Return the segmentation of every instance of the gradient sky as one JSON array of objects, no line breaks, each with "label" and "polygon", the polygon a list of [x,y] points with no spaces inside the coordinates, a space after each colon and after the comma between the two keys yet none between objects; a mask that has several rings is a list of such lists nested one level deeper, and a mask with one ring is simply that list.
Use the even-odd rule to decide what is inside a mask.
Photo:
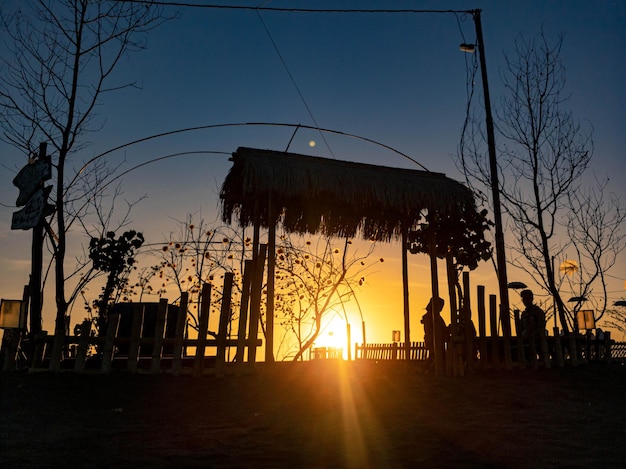
[{"label": "gradient sky", "polygon": [[[409,155],[430,170],[463,180],[451,157],[456,153],[467,104],[466,61],[472,58],[458,51],[460,42],[476,42],[472,16],[460,14],[333,14],[179,8],[178,17],[149,34],[148,49],[123,59],[113,80],[120,84],[136,80],[141,89],[126,89],[104,97],[96,116],[103,129],[85,137],[92,144],[74,161],[74,167],[104,151],[147,136],[195,126],[252,122],[315,125],[376,140]],[[626,106],[626,3],[620,0],[514,1],[275,1],[238,3],[265,7],[482,10],[482,21],[491,94],[494,105],[502,91],[499,77],[505,52],[510,52],[519,33],[532,38],[543,28],[550,40],[565,32],[563,55],[571,98],[566,105],[580,121],[589,121],[594,127],[595,152],[590,173],[602,178],[611,176],[611,188],[626,205],[626,187],[620,178],[626,173],[624,113]],[[218,209],[217,193],[230,166],[227,155],[207,154],[174,158],[143,167],[124,177],[124,196],[130,200],[148,195],[134,210],[132,227],[146,234],[147,242],[160,242],[176,229],[175,219],[184,219],[187,213],[197,213],[211,221]],[[193,151],[232,152],[241,146],[286,150],[293,128],[265,126],[233,126],[187,132],[130,146],[109,156],[111,162],[123,162],[123,169],[173,153]],[[0,297],[19,298],[30,270],[30,232],[9,230],[17,192],[11,181],[25,162],[24,155],[0,143],[2,170],[0,174]],[[407,159],[373,144],[335,135],[300,129],[288,149],[294,152],[400,167],[419,169]],[[378,293],[400,278],[397,267],[397,278],[372,275],[369,317],[386,317],[388,322],[377,341],[391,341],[391,329],[402,329],[401,292],[398,285],[398,305],[388,305]],[[415,268],[413,285],[425,289],[412,294],[413,330],[421,329],[418,323],[428,293],[427,270]],[[609,284],[611,302],[624,297],[625,259],[623,254]],[[399,267],[398,247],[386,247],[387,266]],[[52,330],[51,295],[45,304],[44,328]],[[494,282],[490,267],[477,273],[475,283]],[[477,81],[478,99],[482,99],[481,81]],[[82,320],[82,310],[72,320]]]}]

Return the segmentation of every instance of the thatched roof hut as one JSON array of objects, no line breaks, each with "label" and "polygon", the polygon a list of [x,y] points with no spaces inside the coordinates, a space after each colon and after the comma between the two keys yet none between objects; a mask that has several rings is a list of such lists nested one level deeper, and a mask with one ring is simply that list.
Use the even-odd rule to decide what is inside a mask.
[{"label": "thatched roof hut", "polygon": [[[410,338],[407,255],[409,231],[421,229],[419,225],[429,219],[432,230],[419,230],[427,235],[425,242],[417,238],[413,243],[431,256],[432,298],[438,297],[436,257],[439,251],[448,252],[447,247],[458,243],[458,232],[451,236],[450,230],[439,230],[441,221],[452,220],[456,231],[469,232],[471,242],[475,244],[475,234],[482,239],[482,217],[476,211],[473,195],[466,187],[440,173],[387,167],[267,150],[238,148],[232,157],[233,165],[223,184],[221,192],[223,221],[231,224],[234,216],[241,226],[255,226],[254,245],[258,245],[258,231],[261,226],[268,228],[268,243],[267,328],[266,361],[273,361],[273,290],[275,247],[275,227],[280,222],[288,232],[305,232],[346,237],[353,237],[360,233],[364,238],[385,241],[401,238],[404,309],[405,347],[409,350]],[[437,370],[441,370],[443,353],[433,351]]]},{"label": "thatched roof hut", "polygon": [[[399,238],[403,229],[414,229],[423,220],[426,212],[461,218],[466,211],[475,212],[474,197],[468,188],[440,173],[380,166],[267,150],[238,148],[232,157],[233,165],[223,184],[221,192],[223,221],[231,223],[235,217],[241,226],[254,225],[256,207],[259,225],[265,227],[273,225],[282,214],[281,222],[287,231],[317,233],[352,237],[359,233],[367,239],[388,241],[393,238]],[[269,199],[273,208],[271,219]]]}]

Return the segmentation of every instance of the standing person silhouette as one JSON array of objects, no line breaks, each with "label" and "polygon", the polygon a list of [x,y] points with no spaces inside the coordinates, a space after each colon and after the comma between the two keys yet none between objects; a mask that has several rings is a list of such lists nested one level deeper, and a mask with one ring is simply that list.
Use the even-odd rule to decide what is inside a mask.
[{"label": "standing person silhouette", "polygon": [[520,295],[525,308],[521,315],[522,337],[527,338],[532,337],[536,339],[540,337],[539,332],[545,330],[546,324],[545,313],[539,306],[534,304],[534,296],[532,291],[528,289],[521,291]]},{"label": "standing person silhouette", "polygon": [[443,343],[448,340],[449,336],[448,329],[443,319],[439,314],[443,308],[445,301],[440,298],[436,298],[435,302],[435,321],[433,330],[433,300],[431,299],[425,309],[427,311],[422,317],[421,322],[424,326],[424,338],[425,346],[429,353],[427,362],[430,368],[434,363],[435,345],[439,353],[444,353],[445,349]]}]

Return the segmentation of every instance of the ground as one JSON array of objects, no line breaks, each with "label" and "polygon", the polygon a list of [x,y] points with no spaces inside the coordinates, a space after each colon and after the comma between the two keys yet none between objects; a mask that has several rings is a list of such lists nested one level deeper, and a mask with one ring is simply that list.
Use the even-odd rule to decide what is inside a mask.
[{"label": "ground", "polygon": [[298,467],[306,468],[529,467],[623,467],[626,461],[625,414],[626,365],[591,364],[574,367],[531,370],[482,371],[461,377],[435,376],[410,365],[320,361],[300,363],[280,363],[270,368],[260,363],[253,373],[242,376],[204,377],[115,373],[109,375],[37,372],[0,373],[0,468],[58,467],[148,467],[259,468]]}]

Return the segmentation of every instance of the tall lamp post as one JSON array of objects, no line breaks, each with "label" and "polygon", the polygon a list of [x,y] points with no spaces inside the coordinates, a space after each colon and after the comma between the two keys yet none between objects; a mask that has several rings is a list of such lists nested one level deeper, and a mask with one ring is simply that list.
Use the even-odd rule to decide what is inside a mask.
[{"label": "tall lamp post", "polygon": [[[495,229],[495,242],[497,273],[500,297],[501,316],[505,338],[510,337],[511,331],[509,317],[510,306],[509,301],[507,274],[504,238],[502,222],[501,207],[495,144],[494,127],[491,109],[482,30],[480,9],[470,10],[475,23],[481,73],[483,88],[488,148],[490,168],[490,183],[491,187]],[[461,44],[461,50],[467,52],[474,52],[474,45]]]}]

